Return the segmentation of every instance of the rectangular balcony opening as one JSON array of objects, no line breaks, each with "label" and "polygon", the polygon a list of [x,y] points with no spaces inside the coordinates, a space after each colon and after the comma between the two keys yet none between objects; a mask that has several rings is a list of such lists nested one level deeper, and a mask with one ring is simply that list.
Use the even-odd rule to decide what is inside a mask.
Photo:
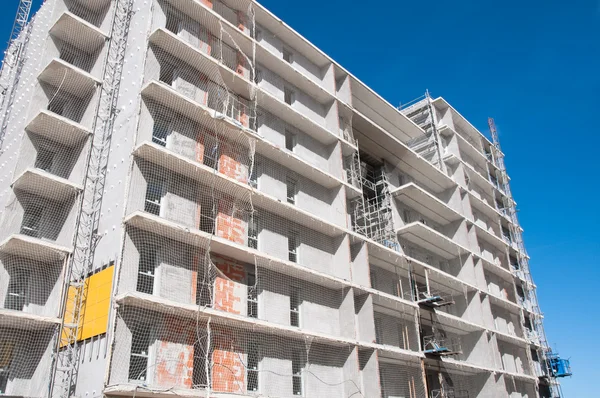
[{"label": "rectangular balcony opening", "polygon": [[30,271],[20,267],[19,269],[13,270],[10,277],[5,302],[5,308],[8,309],[22,312],[28,303],[28,288],[30,277]]}]

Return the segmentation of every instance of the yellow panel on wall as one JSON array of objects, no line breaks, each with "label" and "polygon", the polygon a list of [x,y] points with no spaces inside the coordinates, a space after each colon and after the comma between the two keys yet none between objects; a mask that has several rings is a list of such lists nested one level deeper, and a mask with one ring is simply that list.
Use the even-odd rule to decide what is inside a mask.
[{"label": "yellow panel on wall", "polygon": [[[77,296],[82,287],[76,287],[70,286],[67,293],[67,300],[65,313],[64,318],[64,324],[75,324],[74,315],[74,311],[75,301],[77,300]],[[61,348],[72,343],[73,337],[68,333],[69,329],[67,328],[63,328],[60,344]],[[80,335],[80,333],[77,334]]]},{"label": "yellow panel on wall", "polygon": [[[84,340],[105,333],[108,325],[108,317],[110,306],[114,266],[111,266],[85,279],[83,286],[83,290],[82,307],[79,316],[79,328],[77,337],[77,341]],[[75,287],[70,287],[68,293],[67,309],[65,316],[72,318],[74,302],[76,298],[77,291]],[[63,329],[61,343],[61,347],[71,343],[67,334]],[[69,319],[65,319],[65,323],[71,323],[75,320]]]},{"label": "yellow panel on wall", "polygon": [[83,307],[81,319],[79,340],[84,340],[89,338],[106,332],[108,324],[108,316],[110,308],[112,285],[114,266],[110,266],[104,270],[95,274],[88,278],[86,285],[86,290],[85,303]]},{"label": "yellow panel on wall", "polygon": [[9,367],[11,363],[13,355],[14,342],[6,341],[0,341],[0,369],[5,369]]}]

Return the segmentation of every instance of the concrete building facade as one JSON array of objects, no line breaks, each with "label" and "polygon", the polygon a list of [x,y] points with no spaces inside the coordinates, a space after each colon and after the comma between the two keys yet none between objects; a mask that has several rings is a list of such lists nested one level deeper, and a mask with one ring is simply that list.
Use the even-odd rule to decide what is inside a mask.
[{"label": "concrete building facade", "polygon": [[427,96],[398,110],[257,3],[249,0],[46,0],[21,37],[22,67],[3,70],[14,84],[3,95],[2,110],[0,268],[0,395],[36,397],[60,396],[319,397],[450,398],[557,397],[558,386],[547,365],[547,344],[517,220],[509,212],[514,205],[499,147],[478,131],[445,100]]}]

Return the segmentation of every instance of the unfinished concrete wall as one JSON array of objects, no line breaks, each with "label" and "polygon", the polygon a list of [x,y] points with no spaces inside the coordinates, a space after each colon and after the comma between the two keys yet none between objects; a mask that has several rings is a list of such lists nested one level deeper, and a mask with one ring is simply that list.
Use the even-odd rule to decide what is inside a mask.
[{"label": "unfinished concrete wall", "polygon": [[338,336],[346,332],[341,326],[343,321],[353,317],[353,305],[348,309],[349,304],[346,300],[347,292],[327,288],[285,275],[266,270],[259,269],[258,279],[259,287],[259,318],[279,324],[290,325],[290,289],[295,289],[298,295],[299,303],[299,326],[303,329]]},{"label": "unfinished concrete wall", "polygon": [[378,397],[381,395],[380,384],[376,382],[379,378],[379,365],[376,351],[364,349],[362,350],[359,349],[358,353],[359,361],[359,371],[361,391],[365,397]]},{"label": "unfinished concrete wall", "polygon": [[370,269],[370,273],[371,287],[385,293],[408,300],[412,300],[410,286],[410,282],[408,278],[408,270],[398,267],[396,268],[396,272],[389,271],[389,270],[378,266],[374,264],[371,264]]},{"label": "unfinished concrete wall", "polygon": [[46,162],[44,170],[49,173],[68,180],[76,184],[82,185],[86,161],[87,147],[84,147],[85,142],[73,142],[73,146],[68,146],[33,133],[28,132],[24,136],[18,158],[18,162],[15,168],[15,177],[19,176],[27,169],[39,168],[43,160],[51,160]]},{"label": "unfinished concrete wall", "polygon": [[113,3],[111,2],[105,7],[87,7],[77,0],[66,0],[62,1],[55,1],[54,16],[60,16],[63,12],[68,11],[90,23],[108,35],[109,33],[111,21],[112,21]]},{"label": "unfinished concrete wall", "polygon": [[497,343],[500,357],[501,357],[502,368],[507,371],[513,373],[518,373],[531,374],[531,372],[527,356],[526,350],[522,347],[503,341],[498,341]]},{"label": "unfinished concrete wall", "polygon": [[284,49],[291,54],[291,65],[302,74],[321,86],[326,87],[324,80],[326,75],[323,69],[313,63],[304,56],[294,49],[286,45],[274,34],[264,27],[257,24],[256,29],[256,41],[267,50],[279,57],[283,58]]},{"label": "unfinished concrete wall", "polygon": [[391,310],[378,306],[374,306],[374,318],[376,333],[376,338],[379,344],[388,345],[407,350],[419,351],[418,337],[416,331],[414,315],[407,311],[405,312],[399,309],[393,311],[393,316]]},{"label": "unfinished concrete wall", "polygon": [[357,340],[372,343],[376,342],[376,334],[374,320],[374,308],[372,295],[368,294],[363,294],[361,295],[355,295],[354,301],[355,307],[356,323],[357,331],[356,329]]},{"label": "unfinished concrete wall", "polygon": [[258,108],[258,133],[266,140],[282,148],[286,148],[285,141],[286,130],[294,135],[295,143],[292,152],[302,159],[315,167],[339,177],[341,171],[333,166],[332,159],[333,155],[332,148],[325,145],[304,132],[295,127],[290,125],[275,115],[271,114],[266,109]]},{"label": "unfinished concrete wall", "polygon": [[3,237],[21,233],[21,227],[23,224],[23,214],[34,206],[40,206],[42,210],[38,228],[34,236],[47,241],[55,242],[60,245],[68,247],[71,246],[74,230],[74,224],[76,216],[76,206],[74,206],[75,198],[62,202],[58,202],[45,199],[25,192],[17,191],[12,204],[6,208],[2,216],[3,233]]},{"label": "unfinished concrete wall", "polygon": [[297,87],[287,82],[274,72],[262,65],[258,64],[257,71],[261,74],[262,78],[258,85],[263,90],[283,102],[285,98],[284,92],[288,90],[292,92],[291,107],[303,115],[320,125],[327,126],[326,116],[327,112],[331,105],[325,106],[317,101]]},{"label": "unfinished concrete wall", "polygon": [[14,305],[8,293],[9,286],[14,279],[25,283],[25,296],[24,300],[25,304],[22,311],[26,313],[49,317],[58,317],[60,305],[64,267],[64,263],[61,261],[54,263],[35,262],[30,259],[23,258],[15,256],[2,256],[0,263],[0,308],[8,308]]},{"label": "unfinished concrete wall", "polygon": [[382,390],[380,396],[384,398],[407,397],[407,398],[424,396],[425,391],[421,369],[416,363],[410,364],[401,362],[397,363],[390,361],[385,361],[380,359],[379,366],[379,374],[380,378],[379,382]]},{"label": "unfinished concrete wall", "polygon": [[8,368],[9,378],[6,389],[5,394],[11,396],[45,397],[47,392],[50,379],[52,360],[52,353],[55,343],[56,332],[49,324],[47,329],[34,331],[0,328],[0,336],[11,336],[9,358],[3,358],[3,361],[7,359],[9,364]]},{"label": "unfinished concrete wall", "polygon": [[296,186],[295,205],[301,209],[305,210],[316,216],[341,226],[345,224],[345,209],[344,202],[337,193],[342,189],[331,190],[317,184],[308,178],[283,167],[272,161],[262,156],[257,156],[256,161],[260,166],[260,174],[258,177],[258,188],[259,190],[275,197],[283,202],[287,201],[287,191],[288,179],[294,180]]},{"label": "unfinished concrete wall", "polygon": [[351,273],[353,282],[365,286],[369,286],[370,282],[369,277],[369,262],[368,247],[365,242],[361,242],[350,245],[351,261]]}]

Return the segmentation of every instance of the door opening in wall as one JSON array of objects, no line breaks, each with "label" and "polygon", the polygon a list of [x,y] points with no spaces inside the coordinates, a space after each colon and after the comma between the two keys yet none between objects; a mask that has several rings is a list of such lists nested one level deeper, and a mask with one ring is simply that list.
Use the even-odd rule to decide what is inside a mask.
[{"label": "door opening in wall", "polygon": [[247,392],[257,392],[259,389],[259,349],[257,343],[249,343],[247,358],[246,376],[247,378]]},{"label": "door opening in wall", "polygon": [[291,262],[297,263],[298,261],[298,239],[297,232],[291,230],[288,234],[288,260]]},{"label": "door opening in wall", "polygon": [[168,146],[167,145],[167,140],[171,132],[171,120],[164,117],[155,118],[154,122],[152,136],[152,142],[164,147]]},{"label": "door opening in wall", "polygon": [[296,204],[297,192],[297,182],[294,178],[288,177],[286,179],[286,192],[287,202],[291,204]]},{"label": "door opening in wall", "polygon": [[288,63],[293,63],[293,52],[287,48],[284,47],[282,52],[283,54],[283,59]]},{"label": "door opening in wall", "polygon": [[289,105],[291,105],[294,103],[295,99],[295,94],[294,90],[288,87],[284,87],[284,102]]},{"label": "door opening in wall", "polygon": [[30,204],[25,208],[21,229],[21,234],[33,237],[39,237],[40,233],[40,227],[43,211],[44,210],[41,206]]},{"label": "door opening in wall", "polygon": [[256,283],[256,275],[253,273],[248,273],[247,278],[247,316],[251,318],[258,318],[258,293]]},{"label": "door opening in wall", "polygon": [[174,65],[166,62],[165,62],[160,65],[159,80],[169,86],[173,86],[177,75],[176,69]]},{"label": "door opening in wall", "polygon": [[156,279],[155,276],[156,268],[158,264],[157,250],[159,249],[155,246],[147,245],[141,248],[140,253],[138,269],[137,290],[139,292],[152,295],[154,292]]},{"label": "door opening in wall", "polygon": [[258,249],[259,226],[259,221],[258,217],[253,213],[250,217],[248,228],[248,239],[247,243],[248,247],[254,249]]},{"label": "door opening in wall", "polygon": [[302,355],[300,351],[294,351],[292,359],[292,380],[293,394],[296,396],[303,396],[303,366]]},{"label": "door opening in wall", "polygon": [[35,168],[37,168],[49,172],[51,172],[55,157],[55,152],[46,147],[39,147],[37,153],[35,164]]},{"label": "door opening in wall", "polygon": [[291,326],[300,327],[300,307],[301,303],[300,296],[300,288],[292,286],[290,288],[290,322]]},{"label": "door opening in wall", "polygon": [[145,211],[154,215],[160,216],[161,212],[161,207],[164,188],[165,184],[163,181],[156,179],[152,179],[148,181],[147,185],[145,201]]},{"label": "door opening in wall", "polygon": [[293,132],[286,128],[285,131],[285,145],[286,149],[293,152],[296,145],[296,136]]},{"label": "door opening in wall", "polygon": [[135,329],[132,332],[132,340],[131,353],[129,367],[129,380],[136,381],[147,381],[149,358],[149,353],[151,342],[151,325],[136,325]]},{"label": "door opening in wall", "polygon": [[5,304],[5,308],[22,312],[27,304],[27,295],[30,276],[30,272],[27,269],[19,268],[13,271],[9,281]]},{"label": "door opening in wall", "polygon": [[4,341],[0,341],[0,394],[6,394],[8,385],[8,382],[10,378],[10,369],[13,358],[14,346],[15,346],[14,342]]}]

